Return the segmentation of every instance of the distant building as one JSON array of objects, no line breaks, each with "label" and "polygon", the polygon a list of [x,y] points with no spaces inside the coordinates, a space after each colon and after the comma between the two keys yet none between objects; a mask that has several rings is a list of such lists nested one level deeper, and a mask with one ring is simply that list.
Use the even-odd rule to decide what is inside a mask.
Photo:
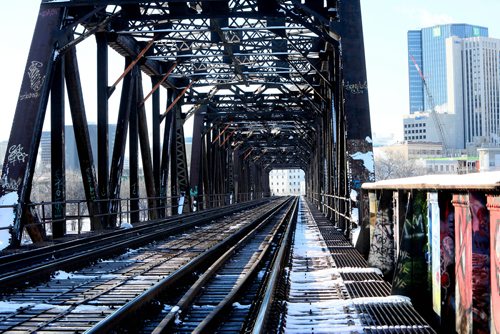
[{"label": "distant building", "polygon": [[409,81],[410,113],[421,111],[430,110],[431,106],[429,99],[424,89],[423,81],[417,69],[417,65],[425,78],[436,107],[442,106],[446,106],[448,102],[447,83],[446,40],[446,39],[453,36],[461,38],[476,37],[488,37],[488,28],[465,24],[448,24],[424,28],[420,30],[416,30],[408,31],[408,63]]},{"label": "distant building", "polygon": [[406,142],[380,147],[374,147],[374,154],[376,158],[393,154],[393,155],[397,155],[406,160],[411,160],[431,158],[436,158],[441,157],[443,153],[443,149],[441,143],[423,142],[410,142],[406,141]]},{"label": "distant building", "polygon": [[479,160],[479,171],[482,172],[492,171],[496,171],[500,170],[500,148],[478,148]]},{"label": "distant building", "polygon": [[425,143],[435,143],[444,144],[448,150],[460,150],[464,148],[463,134],[462,127],[456,122],[460,122],[461,118],[457,117],[457,115],[452,113],[438,113],[437,116],[441,125],[441,129],[437,126],[436,119],[432,116],[430,112],[416,112],[403,118],[404,136],[404,140],[407,141]]},{"label": "distant building", "polygon": [[461,132],[463,140],[462,147],[469,148],[500,146],[500,39],[481,37],[466,38],[450,37],[446,42],[448,73],[448,83],[449,107],[451,112],[457,115],[457,132]]},{"label": "distant building", "polygon": [[478,157],[458,157],[456,158],[442,158],[426,159],[425,162],[428,174],[464,174],[478,172]]},{"label": "distant building", "polygon": [[297,196],[301,195],[305,195],[305,176],[304,172],[300,169],[278,169],[272,170],[269,174],[269,182],[271,191],[271,195],[276,196],[286,196],[293,195]]},{"label": "distant building", "polygon": [[[75,136],[72,125],[65,125],[65,162],[67,170],[79,170],[80,168]],[[42,132],[40,146],[41,152],[40,156],[42,165],[46,167],[50,166],[51,162],[51,132],[49,131]],[[94,163],[97,164],[97,124],[89,124],[88,127],[89,135],[91,144]],[[109,166],[111,163],[112,155],[116,130],[116,124],[110,124],[108,132],[109,150]]]}]

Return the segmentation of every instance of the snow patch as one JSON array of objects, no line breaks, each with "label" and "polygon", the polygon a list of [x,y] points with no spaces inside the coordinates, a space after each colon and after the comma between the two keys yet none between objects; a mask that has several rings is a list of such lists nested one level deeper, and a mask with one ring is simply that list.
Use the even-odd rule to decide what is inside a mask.
[{"label": "snow patch", "polygon": [[351,300],[357,305],[360,304],[386,303],[406,303],[411,304],[411,300],[409,297],[400,295],[390,295],[392,296],[382,297],[371,297],[355,298]]},{"label": "snow patch", "polygon": [[352,189],[350,193],[350,199],[355,202],[357,202],[357,196],[358,194],[356,190]]},{"label": "snow patch", "polygon": [[63,306],[47,304],[36,304],[24,303],[20,303],[5,301],[0,301],[0,313],[13,313],[19,311],[17,310],[32,309],[44,310],[47,309],[56,309],[54,308],[65,310],[70,306]]},{"label": "snow patch", "polygon": [[86,305],[78,305],[74,310],[73,308],[72,313],[83,313],[99,311],[106,311],[110,310],[110,307],[106,306]]},{"label": "snow patch", "polygon": [[373,273],[383,276],[383,274],[381,270],[377,268],[365,268],[349,267],[345,267],[343,268],[339,268],[336,270],[340,273]]},{"label": "snow patch", "polygon": [[352,239],[353,245],[356,245],[358,240],[361,229],[360,227],[356,227],[358,228],[354,228],[351,232]]},{"label": "snow patch", "polygon": [[365,153],[357,152],[351,155],[351,156],[353,160],[363,160],[363,163],[366,169],[370,172],[374,172],[374,163],[373,152],[367,152]]},{"label": "snow patch", "polygon": [[371,138],[368,136],[364,139],[369,143],[372,143],[373,142]]},{"label": "snow patch", "polygon": [[246,305],[241,304],[237,302],[236,302],[232,304],[233,307],[237,309],[248,309],[252,306],[250,304]]},{"label": "snow patch", "polygon": [[61,270],[59,271],[58,271],[53,274],[54,276],[53,278],[57,280],[76,279],[93,279],[98,277],[102,277],[99,275],[85,275],[79,274],[81,275],[66,272]]},{"label": "snow patch", "polygon": [[15,191],[6,194],[0,198],[0,250],[4,249],[10,245],[10,241],[11,235],[9,231],[15,219],[15,206],[18,202],[18,195]]},{"label": "snow patch", "polygon": [[120,224],[120,228],[123,229],[129,229],[133,228],[133,225],[127,222],[121,222]]}]

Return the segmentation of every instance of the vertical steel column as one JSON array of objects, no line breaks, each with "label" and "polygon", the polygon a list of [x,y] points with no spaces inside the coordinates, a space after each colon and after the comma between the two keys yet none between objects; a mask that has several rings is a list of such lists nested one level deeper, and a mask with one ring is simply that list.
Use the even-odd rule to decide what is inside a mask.
[{"label": "vertical steel column", "polygon": [[[353,171],[348,171],[348,155],[346,139],[347,133],[346,106],[344,98],[345,91],[341,84],[337,84],[335,95],[337,98],[336,106],[337,142],[337,196],[345,198],[345,197],[349,197],[349,189],[348,174]],[[336,83],[343,83],[341,56],[339,48],[334,48],[334,67],[336,75]],[[340,212],[345,212],[345,201],[337,199],[337,210]],[[339,228],[346,229],[344,216],[337,216],[341,223]]]},{"label": "vertical steel column", "polygon": [[[152,117],[151,115],[152,123],[152,143],[153,167],[154,183],[155,189],[159,192],[160,188],[161,172],[160,174],[161,166],[161,154],[160,131],[160,90],[158,89],[153,92],[152,97]],[[162,79],[152,77],[152,85],[153,87]],[[156,196],[160,195],[157,192]]]},{"label": "vertical steel column", "polygon": [[[182,117],[181,106],[182,102],[179,100],[168,113],[173,113],[173,129],[174,131],[171,144],[171,194],[174,199],[184,193],[185,197],[184,212],[190,212],[189,184],[185,144],[183,125],[184,121]],[[173,208],[177,209],[177,203],[173,203]],[[175,92],[173,97],[177,97],[177,92]]]},{"label": "vertical steel column", "polygon": [[207,176],[207,180],[208,184],[207,191],[208,203],[210,208],[214,207],[214,196],[216,192],[215,189],[215,176],[214,153],[214,147],[212,143],[212,139],[214,136],[214,130],[210,129],[207,133],[206,138],[206,144]]},{"label": "vertical steel column", "polygon": [[130,213],[131,221],[128,223],[135,223],[140,220],[139,207],[139,180],[138,171],[139,167],[138,132],[138,112],[137,108],[138,104],[138,68],[135,66],[131,72],[133,77],[133,86],[129,120],[129,176],[130,198]]},{"label": "vertical steel column", "polygon": [[201,210],[202,203],[199,199],[199,195],[203,193],[203,184],[202,179],[203,175],[202,152],[203,139],[204,135],[203,133],[204,115],[206,112],[206,107],[198,109],[195,114],[193,124],[192,144],[191,157],[190,178],[190,182],[191,188],[197,191],[198,195],[191,200],[196,200],[198,206]]},{"label": "vertical steel column", "polygon": [[100,220],[98,216],[99,212],[98,203],[99,196],[97,190],[96,174],[93,160],[92,149],[88,131],[88,127],[80,79],[76,50],[73,46],[65,55],[65,73],[68,95],[72,118],[81,172],[87,203],[88,210],[91,222],[91,230],[97,230],[102,228]]},{"label": "vertical steel column", "polygon": [[[169,164],[171,159],[171,145],[173,133],[174,118],[173,111],[166,114],[164,121],[165,122],[163,143],[162,152],[161,168],[160,173],[160,205],[162,214],[166,214],[168,204],[166,199],[168,195]],[[172,89],[168,89],[167,101],[167,105],[171,104],[174,98]]]},{"label": "vertical steel column", "polygon": [[[12,246],[19,246],[24,225],[22,214],[25,210],[29,197],[39,144],[48,98],[54,58],[55,38],[60,27],[63,9],[57,8],[47,8],[41,6],[39,12],[20,91],[2,171],[0,197],[12,194],[8,203],[17,204],[14,217],[11,242]],[[17,196],[13,194],[17,192]]]},{"label": "vertical steel column", "polygon": [[156,200],[153,198],[156,197],[156,191],[153,168],[153,163],[151,154],[147,124],[146,112],[144,104],[140,102],[144,100],[144,97],[142,83],[142,75],[139,69],[137,71],[137,99],[138,103],[133,105],[137,107],[138,127],[138,131],[144,177],[145,186],[148,199],[147,201],[148,207],[148,219],[157,219]]},{"label": "vertical steel column", "polygon": [[345,128],[346,136],[344,151],[348,153],[350,181],[346,176],[342,181],[350,182],[344,191],[348,196],[350,188],[356,190],[360,195],[360,187],[363,182],[374,180],[374,169],[372,139],[369,109],[367,82],[363,36],[360,0],[338,1],[339,11],[343,19],[333,24],[333,28],[342,36],[342,55],[350,55],[342,58],[342,65],[337,68],[342,68],[344,105],[346,124]]},{"label": "vertical steel column", "polygon": [[[170,192],[172,200],[171,206],[172,210],[172,215],[176,215],[178,212],[178,201],[180,194],[178,184],[177,165],[176,167],[177,155],[177,149],[176,145],[177,139],[177,124],[178,120],[177,113],[178,108],[174,107],[168,114],[171,114],[172,130],[169,149],[170,155]],[[174,100],[176,96],[176,92],[172,91]]]},{"label": "vertical steel column", "polygon": [[[109,182],[110,212],[116,214],[118,211],[121,183],[121,178],[123,171],[127,134],[133,96],[134,79],[130,71],[125,77],[123,83],[118,116],[112,159]],[[116,216],[109,223],[108,227],[112,227],[116,226]],[[126,59],[125,68],[130,64],[130,59]]]},{"label": "vertical steel column", "polygon": [[[106,34],[101,32],[96,33],[97,53],[97,137],[97,167],[99,190],[99,196],[101,200],[109,198],[109,191],[108,187],[109,179],[109,138],[108,101],[109,97],[108,88],[108,50]],[[109,213],[109,204],[106,202],[101,202],[100,208],[102,213]],[[102,218],[103,226],[108,226],[108,216]]]},{"label": "vertical steel column", "polygon": [[51,95],[51,184],[52,212],[52,221],[53,219],[52,229],[53,237],[58,238],[66,235],[66,224],[65,220],[66,206],[65,207],[66,193],[65,160],[65,111],[64,68],[64,58],[60,58],[56,63],[54,67],[54,74],[52,82]]},{"label": "vertical steel column", "polygon": [[209,170],[208,168],[209,164],[208,153],[209,134],[205,134],[203,137],[202,144],[202,176],[203,182],[202,180],[203,188],[203,206],[205,209],[210,207],[209,196],[210,183],[209,180]]},{"label": "vertical steel column", "polygon": [[240,191],[241,164],[240,153],[240,152],[239,148],[236,148],[233,152],[232,156],[233,162],[233,181],[234,185],[233,192],[233,202],[238,202]]}]

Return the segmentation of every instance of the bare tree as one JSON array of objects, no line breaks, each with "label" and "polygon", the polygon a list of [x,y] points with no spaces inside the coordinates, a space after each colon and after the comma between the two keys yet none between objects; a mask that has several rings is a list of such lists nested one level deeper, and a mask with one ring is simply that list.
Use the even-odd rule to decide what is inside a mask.
[{"label": "bare tree", "polygon": [[379,156],[375,157],[375,174],[376,180],[381,180],[408,177],[422,175],[426,174],[426,169],[416,160],[412,159],[406,160],[402,153],[393,152],[389,152],[383,156]]}]

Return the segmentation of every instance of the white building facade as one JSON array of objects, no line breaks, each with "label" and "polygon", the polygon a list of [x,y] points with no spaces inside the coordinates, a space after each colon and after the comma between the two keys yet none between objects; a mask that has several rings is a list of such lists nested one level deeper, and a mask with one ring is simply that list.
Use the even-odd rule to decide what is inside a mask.
[{"label": "white building facade", "polygon": [[274,169],[269,174],[269,183],[272,196],[294,196],[305,195],[305,174],[303,170],[299,169]]},{"label": "white building facade", "polygon": [[496,146],[500,145],[500,39],[481,37],[464,38],[450,37],[446,42],[448,89],[448,107],[450,111],[457,115],[457,130],[463,132],[464,148],[472,148]]}]

